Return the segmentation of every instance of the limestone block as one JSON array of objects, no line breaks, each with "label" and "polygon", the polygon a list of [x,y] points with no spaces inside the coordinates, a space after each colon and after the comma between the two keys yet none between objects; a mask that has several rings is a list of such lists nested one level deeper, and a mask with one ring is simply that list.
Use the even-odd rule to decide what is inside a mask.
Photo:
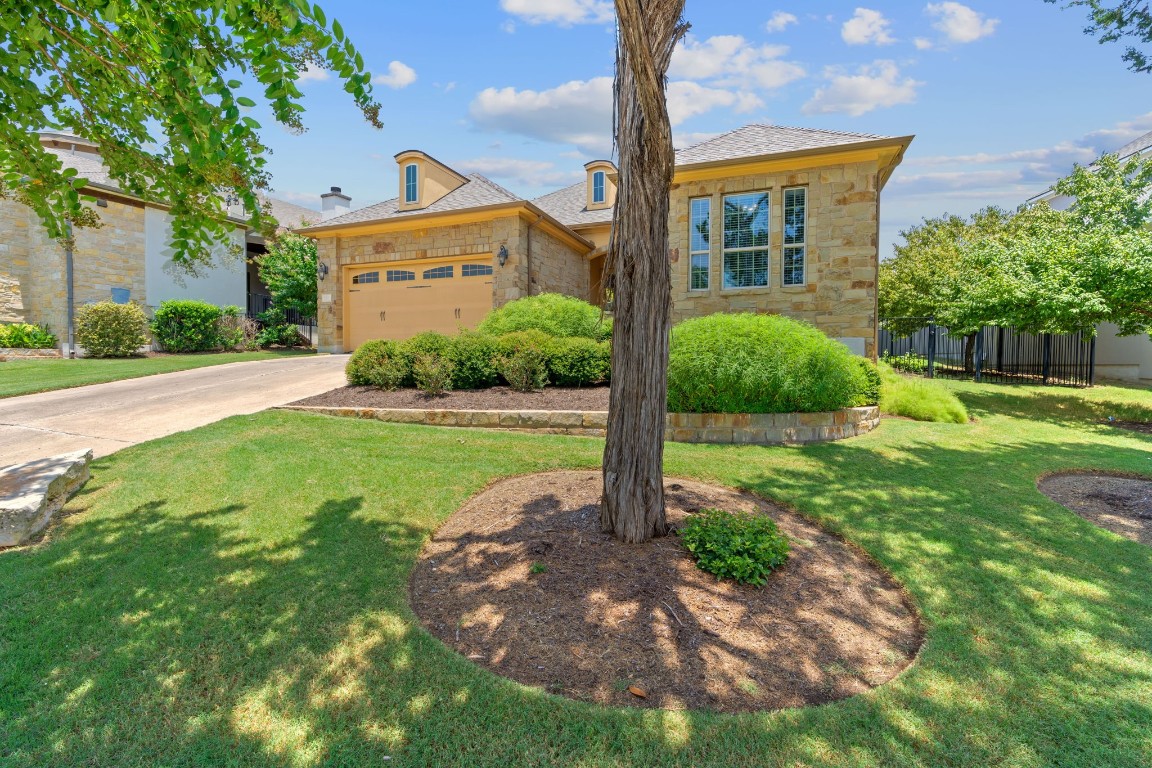
[{"label": "limestone block", "polygon": [[396,423],[419,424],[425,423],[425,411],[413,409],[376,409],[376,417],[378,420]]},{"label": "limestone block", "polygon": [[563,427],[567,428],[580,427],[583,425],[583,413],[578,411],[559,411],[551,413],[550,420],[550,425],[554,427]]},{"label": "limestone block", "polygon": [[22,544],[45,527],[51,518],[90,477],[89,464],[92,458],[92,450],[83,450],[7,467],[0,470],[0,547],[16,546]]},{"label": "limestone block", "polygon": [[585,412],[583,415],[583,425],[585,428],[600,429],[607,429],[608,412]]}]

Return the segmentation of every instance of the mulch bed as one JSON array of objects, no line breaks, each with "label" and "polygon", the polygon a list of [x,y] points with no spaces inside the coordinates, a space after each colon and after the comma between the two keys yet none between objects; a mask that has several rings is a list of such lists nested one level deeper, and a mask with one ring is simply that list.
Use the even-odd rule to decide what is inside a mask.
[{"label": "mulch bed", "polygon": [[489,389],[452,391],[441,396],[431,397],[416,389],[403,389],[387,391],[368,386],[347,386],[291,403],[300,406],[466,410],[505,410],[518,411],[541,410],[584,411],[608,411],[609,386],[582,388],[559,388],[549,387],[537,392],[524,393],[515,391],[507,387],[494,387]]},{"label": "mulch bed", "polygon": [[1152,435],[1152,423],[1147,422],[1125,421],[1113,421],[1102,422],[1109,426],[1150,435]]},{"label": "mulch bed", "polygon": [[696,568],[674,535],[640,545],[624,545],[599,530],[600,473],[566,470],[501,480],[473,498],[442,526],[423,549],[410,581],[410,602],[426,628],[457,652],[498,674],[564,696],[606,705],[736,712],[813,705],[849,697],[889,681],[911,663],[924,638],[918,615],[902,587],[858,550],[787,509],[742,492],[677,478],[666,478],[668,518],[674,526],[701,508],[755,511],[772,516],[793,544],[791,556],[762,589],[723,582]]},{"label": "mulch bed", "polygon": [[1041,492],[1078,515],[1092,523],[1131,540],[1152,546],[1152,480],[1099,473],[1067,473],[1044,477],[1037,486]]}]

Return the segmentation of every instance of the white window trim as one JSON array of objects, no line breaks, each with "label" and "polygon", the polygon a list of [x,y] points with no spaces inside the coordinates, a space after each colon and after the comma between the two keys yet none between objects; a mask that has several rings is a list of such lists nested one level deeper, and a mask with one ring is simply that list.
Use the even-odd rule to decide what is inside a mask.
[{"label": "white window trim", "polygon": [[[415,163],[409,163],[404,167],[405,181],[404,201],[406,205],[419,202],[419,166]],[[413,181],[411,184],[412,198],[409,197],[409,189],[408,174],[409,168],[413,170]]]},{"label": "white window trim", "polygon": [[[733,192],[722,195],[720,216],[723,223],[719,245],[721,257],[720,261],[721,283],[720,288],[722,293],[731,293],[761,291],[769,290],[772,286],[771,277],[772,272],[771,255],[772,189]],[[768,212],[768,231],[769,245],[761,247],[755,246],[735,248],[724,248],[724,242],[726,231],[726,219],[724,213],[724,199],[731,197],[744,196],[746,195],[766,195]],[[727,269],[725,269],[726,257],[729,253],[748,253],[756,251],[766,251],[768,258],[765,284],[761,286],[726,286]]]},{"label": "white window trim", "polygon": [[[808,285],[807,272],[809,251],[807,241],[808,223],[809,219],[808,214],[809,207],[808,190],[806,186],[787,187],[782,190],[781,223],[781,287],[786,288],[801,288]],[[804,202],[804,239],[798,243],[786,243],[784,219],[787,207],[787,193],[793,190],[803,190]],[[785,278],[785,251],[790,248],[803,248],[803,281],[796,283],[786,283]]]},{"label": "white window trim", "polygon": [[[689,198],[689,213],[688,218],[689,222],[688,241],[688,283],[687,287],[689,292],[699,294],[711,292],[711,283],[712,261],[711,257],[712,243],[712,196],[701,196]],[[706,201],[708,206],[707,214],[709,223],[709,241],[705,250],[696,251],[692,250],[693,229],[695,225],[693,219],[693,203],[700,200]],[[692,283],[694,266],[693,258],[701,255],[706,256],[708,267],[706,277],[706,285],[702,288],[695,288]]]}]

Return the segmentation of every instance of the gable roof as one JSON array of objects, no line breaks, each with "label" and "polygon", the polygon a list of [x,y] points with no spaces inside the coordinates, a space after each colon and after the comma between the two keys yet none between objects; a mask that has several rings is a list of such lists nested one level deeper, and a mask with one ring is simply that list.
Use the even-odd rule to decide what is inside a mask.
[{"label": "gable roof", "polygon": [[1140,154],[1152,147],[1152,130],[1125,145],[1115,152],[1118,156],[1120,160],[1125,160],[1134,155]]},{"label": "gable roof", "polygon": [[715,163],[775,154],[801,152],[869,142],[894,140],[898,137],[817,129],[758,124],[750,124],[676,152],[676,167],[706,163]]},{"label": "gable roof", "polygon": [[613,208],[587,210],[587,181],[582,181],[570,186],[537,198],[532,201],[539,208],[566,226],[573,227],[598,224],[611,223],[613,216]]},{"label": "gable roof", "polygon": [[272,216],[277,220],[279,229],[293,229],[302,226],[306,223],[319,223],[322,216],[321,212],[285,201],[270,197],[261,198],[270,205]]},{"label": "gable roof", "polygon": [[300,230],[305,233],[315,229],[359,223],[379,221],[435,213],[449,212],[495,205],[525,202],[522,198],[479,174],[475,173],[467,175],[467,182],[427,207],[413,210],[400,211],[398,197],[377,204],[356,210]]}]

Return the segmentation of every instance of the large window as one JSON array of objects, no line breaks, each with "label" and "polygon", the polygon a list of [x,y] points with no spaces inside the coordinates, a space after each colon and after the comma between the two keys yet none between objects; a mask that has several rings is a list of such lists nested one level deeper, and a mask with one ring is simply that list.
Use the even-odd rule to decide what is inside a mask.
[{"label": "large window", "polygon": [[409,164],[405,166],[405,203],[415,203],[418,199],[418,166],[415,164]]},{"label": "large window", "polygon": [[454,266],[442,266],[423,271],[423,279],[427,280],[432,279],[440,279],[453,278],[454,274]]},{"label": "large window", "polygon": [[764,192],[724,196],[723,265],[723,288],[728,289],[758,287],[767,287],[769,283],[770,227],[770,193]]},{"label": "large window", "polygon": [[593,173],[593,179],[592,202],[596,204],[605,202],[605,171],[597,171]]},{"label": "large window", "polygon": [[783,233],[782,284],[786,286],[802,285],[806,283],[805,269],[806,245],[806,188],[792,188],[784,190]]},{"label": "large window", "polygon": [[708,290],[710,285],[710,252],[711,198],[704,197],[690,199],[690,243],[689,266],[689,290],[698,291]]}]

